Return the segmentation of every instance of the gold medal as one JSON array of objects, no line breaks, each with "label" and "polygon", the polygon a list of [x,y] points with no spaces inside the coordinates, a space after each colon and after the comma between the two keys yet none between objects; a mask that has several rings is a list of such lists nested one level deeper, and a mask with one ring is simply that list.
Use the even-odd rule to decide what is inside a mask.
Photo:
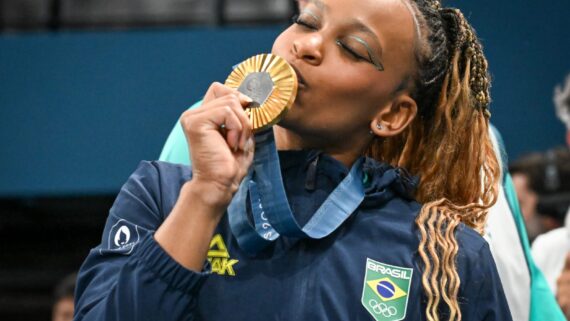
[{"label": "gold medal", "polygon": [[271,54],[261,54],[252,57],[239,64],[228,77],[225,83],[228,87],[234,88],[253,99],[253,101],[245,111],[249,118],[252,124],[254,133],[268,128],[277,123],[285,114],[293,104],[297,94],[298,82],[296,74],[293,68],[289,65],[285,59]]}]

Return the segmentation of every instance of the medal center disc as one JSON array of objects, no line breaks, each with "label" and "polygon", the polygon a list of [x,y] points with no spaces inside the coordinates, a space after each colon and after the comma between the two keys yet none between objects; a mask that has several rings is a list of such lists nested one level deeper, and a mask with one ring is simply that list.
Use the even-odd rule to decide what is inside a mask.
[{"label": "medal center disc", "polygon": [[271,78],[271,75],[267,72],[252,72],[246,76],[246,77],[240,85],[237,90],[242,93],[250,97],[253,101],[249,107],[254,108],[259,107],[264,104],[273,91],[274,89],[274,83]]}]

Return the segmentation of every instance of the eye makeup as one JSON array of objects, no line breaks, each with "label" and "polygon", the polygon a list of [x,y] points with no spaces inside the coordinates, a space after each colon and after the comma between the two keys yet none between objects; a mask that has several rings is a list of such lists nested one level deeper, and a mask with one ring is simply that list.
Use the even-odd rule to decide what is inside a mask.
[{"label": "eye makeup", "polygon": [[296,15],[291,18],[291,22],[292,24],[296,24],[310,30],[317,30],[318,28],[317,26],[309,22],[298,15]]},{"label": "eye makeup", "polygon": [[[370,63],[371,63],[375,66],[377,70],[382,71],[384,70],[384,66],[382,64],[379,60],[375,53],[365,40],[357,36],[351,35],[350,35],[346,37],[352,39],[353,39],[364,46],[367,52],[368,58]],[[339,41],[337,39],[337,45]]]},{"label": "eye makeup", "polygon": [[[338,39],[334,40],[336,44],[355,58],[372,64],[377,71],[384,71],[384,67],[375,51],[364,39],[355,35],[349,35],[343,37],[356,42],[366,50],[366,54],[361,54],[345,41]],[[296,15],[292,18],[292,22],[310,30],[316,31],[316,30],[320,29],[321,22],[317,14],[308,8],[304,7],[298,15]],[[373,35],[375,34],[367,27],[357,21],[350,24],[351,28],[357,28],[358,30],[362,30]],[[314,4],[313,1],[309,0],[309,4]]]},{"label": "eye makeup", "polygon": [[309,9],[306,8],[301,11],[300,15],[306,15],[310,17],[312,19],[317,22],[319,21],[319,19],[316,14]]}]

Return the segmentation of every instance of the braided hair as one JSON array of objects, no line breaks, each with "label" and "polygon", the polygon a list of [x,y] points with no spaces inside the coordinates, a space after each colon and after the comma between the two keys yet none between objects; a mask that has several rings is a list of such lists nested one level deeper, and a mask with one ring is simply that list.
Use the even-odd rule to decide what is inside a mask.
[{"label": "braided hair", "polygon": [[[489,208],[496,202],[500,169],[489,134],[490,77],[487,70],[488,65],[475,32],[458,9],[442,7],[438,0],[403,0],[409,2],[416,26],[416,39],[414,49],[416,68],[411,93],[418,106],[418,116],[400,135],[375,141],[368,150],[368,155],[375,158],[406,169],[413,174],[421,177],[416,198],[424,204],[416,220],[420,235],[418,254],[423,264],[422,285],[427,299],[426,314],[428,321],[439,321],[444,313],[446,320],[461,321],[458,297],[460,281],[456,267],[458,247],[455,233],[461,222],[482,234]],[[439,307],[443,300],[445,307]]]}]

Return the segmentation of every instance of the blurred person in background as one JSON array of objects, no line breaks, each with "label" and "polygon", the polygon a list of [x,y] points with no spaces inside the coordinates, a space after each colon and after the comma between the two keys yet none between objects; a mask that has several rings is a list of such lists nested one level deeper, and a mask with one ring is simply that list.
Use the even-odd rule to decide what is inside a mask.
[{"label": "blurred person in background", "polygon": [[[559,303],[567,318],[570,318],[570,256],[569,252],[570,246],[570,218],[567,213],[564,227],[559,228],[538,237],[533,245],[533,255],[537,264],[542,270],[556,296]],[[570,73],[566,79],[565,85],[556,87],[554,95],[554,100],[557,115],[566,126],[566,138],[567,144],[570,148]],[[566,197],[570,196],[566,193]],[[570,212],[570,208],[566,211]]]},{"label": "blurred person in background", "polygon": [[540,234],[542,229],[536,211],[536,207],[538,203],[538,191],[537,187],[539,184],[541,174],[539,165],[540,159],[540,153],[534,153],[522,157],[511,163],[509,168],[516,191],[517,196],[524,219],[530,241],[534,240],[538,234]]},{"label": "blurred person in background", "polygon": [[58,283],[55,288],[54,293],[54,301],[52,313],[52,321],[72,321],[74,312],[74,292],[76,281],[77,275],[78,274],[74,273],[67,276]]},{"label": "blurred person in background", "polygon": [[509,167],[527,229],[529,240],[532,242],[539,235],[564,225],[568,201],[564,194],[570,192],[570,151],[565,147],[552,149],[544,153],[532,153],[521,157],[511,163]]}]

